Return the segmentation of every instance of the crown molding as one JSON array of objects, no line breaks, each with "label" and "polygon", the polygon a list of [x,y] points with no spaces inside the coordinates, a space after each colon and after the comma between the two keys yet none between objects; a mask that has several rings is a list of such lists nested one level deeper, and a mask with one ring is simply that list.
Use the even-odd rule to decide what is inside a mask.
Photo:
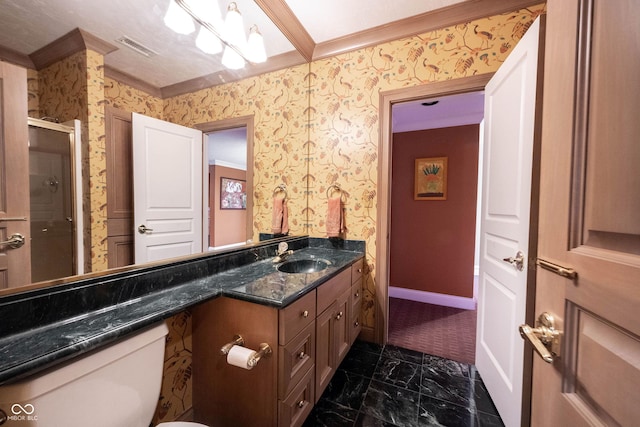
[{"label": "crown molding", "polygon": [[313,60],[322,59],[363,48],[376,45],[459,24],[482,18],[516,10],[535,5],[546,3],[546,0],[469,0],[464,2],[369,29],[317,44],[314,49]]},{"label": "crown molding", "polygon": [[86,31],[76,28],[68,33],[45,46],[37,50],[29,55],[36,69],[40,70],[60,60],[80,51],[90,49],[104,55],[117,50],[117,47],[97,37]]},{"label": "crown molding", "polygon": [[21,66],[30,69],[35,69],[35,65],[29,56],[18,52],[3,46],[0,46],[0,61],[4,61],[12,64]]},{"label": "crown molding", "polygon": [[129,86],[142,91],[148,94],[158,98],[162,98],[162,93],[161,89],[146,82],[129,74],[120,71],[110,66],[106,65],[104,67],[104,76],[118,81]]},{"label": "crown molding", "polygon": [[255,3],[260,7],[276,26],[294,46],[308,63],[313,59],[313,54],[316,44],[304,27],[284,0],[255,0]]},{"label": "crown molding", "polygon": [[291,51],[286,53],[270,57],[265,63],[257,64],[248,64],[244,69],[238,70],[225,70],[171,85],[160,88],[163,99],[169,98],[180,95],[193,92],[210,87],[243,79],[307,63],[303,57],[296,51]]}]

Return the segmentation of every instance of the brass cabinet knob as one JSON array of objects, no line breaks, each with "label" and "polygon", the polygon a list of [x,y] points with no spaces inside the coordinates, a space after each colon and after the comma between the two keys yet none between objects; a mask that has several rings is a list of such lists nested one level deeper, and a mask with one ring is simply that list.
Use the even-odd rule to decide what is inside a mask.
[{"label": "brass cabinet knob", "polygon": [[298,358],[300,359],[304,359],[304,358],[306,355],[304,351],[303,351],[299,353]]},{"label": "brass cabinet knob", "polygon": [[341,310],[337,315],[335,319],[338,320],[340,320],[343,315],[343,313]]},{"label": "brass cabinet knob", "polygon": [[305,406],[306,402],[304,400],[300,400],[302,401],[299,401],[297,405],[299,409],[300,408],[303,408]]},{"label": "brass cabinet knob", "polygon": [[304,310],[301,314],[303,318],[307,318],[309,314],[309,311],[308,310]]},{"label": "brass cabinet knob", "polygon": [[356,292],[354,295],[356,298],[360,296],[359,292]]},{"label": "brass cabinet knob", "polygon": [[359,326],[359,322],[357,321],[354,322],[354,327],[358,327]]}]

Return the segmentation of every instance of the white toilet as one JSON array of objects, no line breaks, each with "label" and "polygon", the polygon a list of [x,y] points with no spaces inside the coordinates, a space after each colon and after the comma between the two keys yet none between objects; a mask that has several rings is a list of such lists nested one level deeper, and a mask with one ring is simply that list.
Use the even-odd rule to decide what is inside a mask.
[{"label": "white toilet", "polygon": [[[0,419],[6,416],[7,420],[1,427],[21,426],[56,427],[149,427],[157,405],[162,380],[165,340],[168,330],[167,325],[163,322],[154,327],[103,349],[22,381],[0,387]],[[160,423],[157,427],[206,427],[201,424],[180,422]]]}]

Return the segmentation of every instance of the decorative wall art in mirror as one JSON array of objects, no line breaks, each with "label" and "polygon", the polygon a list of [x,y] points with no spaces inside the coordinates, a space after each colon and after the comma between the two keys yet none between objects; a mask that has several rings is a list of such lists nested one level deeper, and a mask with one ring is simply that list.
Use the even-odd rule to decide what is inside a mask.
[{"label": "decorative wall art in mirror", "polygon": [[221,181],[220,185],[221,189],[220,198],[220,209],[246,209],[247,194],[246,191],[246,181],[230,178],[221,177]]}]

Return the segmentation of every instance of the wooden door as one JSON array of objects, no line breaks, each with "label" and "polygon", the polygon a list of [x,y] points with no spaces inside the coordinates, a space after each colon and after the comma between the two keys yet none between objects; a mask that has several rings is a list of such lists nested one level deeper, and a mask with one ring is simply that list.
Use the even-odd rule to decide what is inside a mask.
[{"label": "wooden door", "polygon": [[[541,28],[541,19],[537,19],[487,85],[485,93],[484,160],[481,218],[480,269],[476,350],[476,366],[506,426],[520,426],[523,413],[523,392],[526,394],[524,345],[516,328],[526,320],[528,287],[532,286],[533,278],[528,267],[528,258],[535,255],[535,237],[530,239],[530,225],[535,222],[536,199],[532,195],[533,159],[538,119],[536,115],[538,85],[539,45],[544,32]],[[528,399],[525,399],[524,416],[528,420]]]},{"label": "wooden door", "polygon": [[131,113],[107,106],[105,120],[106,124],[107,206],[107,223],[108,267],[113,268],[134,264],[133,189],[132,125]]},{"label": "wooden door", "polygon": [[[640,420],[640,230],[640,146],[637,139],[640,134],[640,81],[637,76],[640,65],[640,3],[636,0],[553,0],[548,2],[548,39],[553,41],[546,51],[545,94],[542,139],[539,250],[536,296],[536,316],[546,311],[556,318],[555,328],[563,332],[560,354],[547,364],[539,357],[534,357],[532,395],[532,426],[575,426],[592,425],[635,426]],[[574,270],[577,275],[573,280],[569,277]]]},{"label": "wooden door", "polygon": [[24,285],[31,282],[29,210],[29,180],[27,102],[27,78],[26,69],[0,61],[0,166],[0,226],[0,242],[11,240],[11,236],[22,235],[25,243],[18,249],[6,244],[0,245],[0,289]]},{"label": "wooden door", "polygon": [[165,259],[197,253],[203,250],[202,222],[203,144],[201,131],[133,113],[132,119],[133,125],[134,193],[135,262],[138,263]]}]

